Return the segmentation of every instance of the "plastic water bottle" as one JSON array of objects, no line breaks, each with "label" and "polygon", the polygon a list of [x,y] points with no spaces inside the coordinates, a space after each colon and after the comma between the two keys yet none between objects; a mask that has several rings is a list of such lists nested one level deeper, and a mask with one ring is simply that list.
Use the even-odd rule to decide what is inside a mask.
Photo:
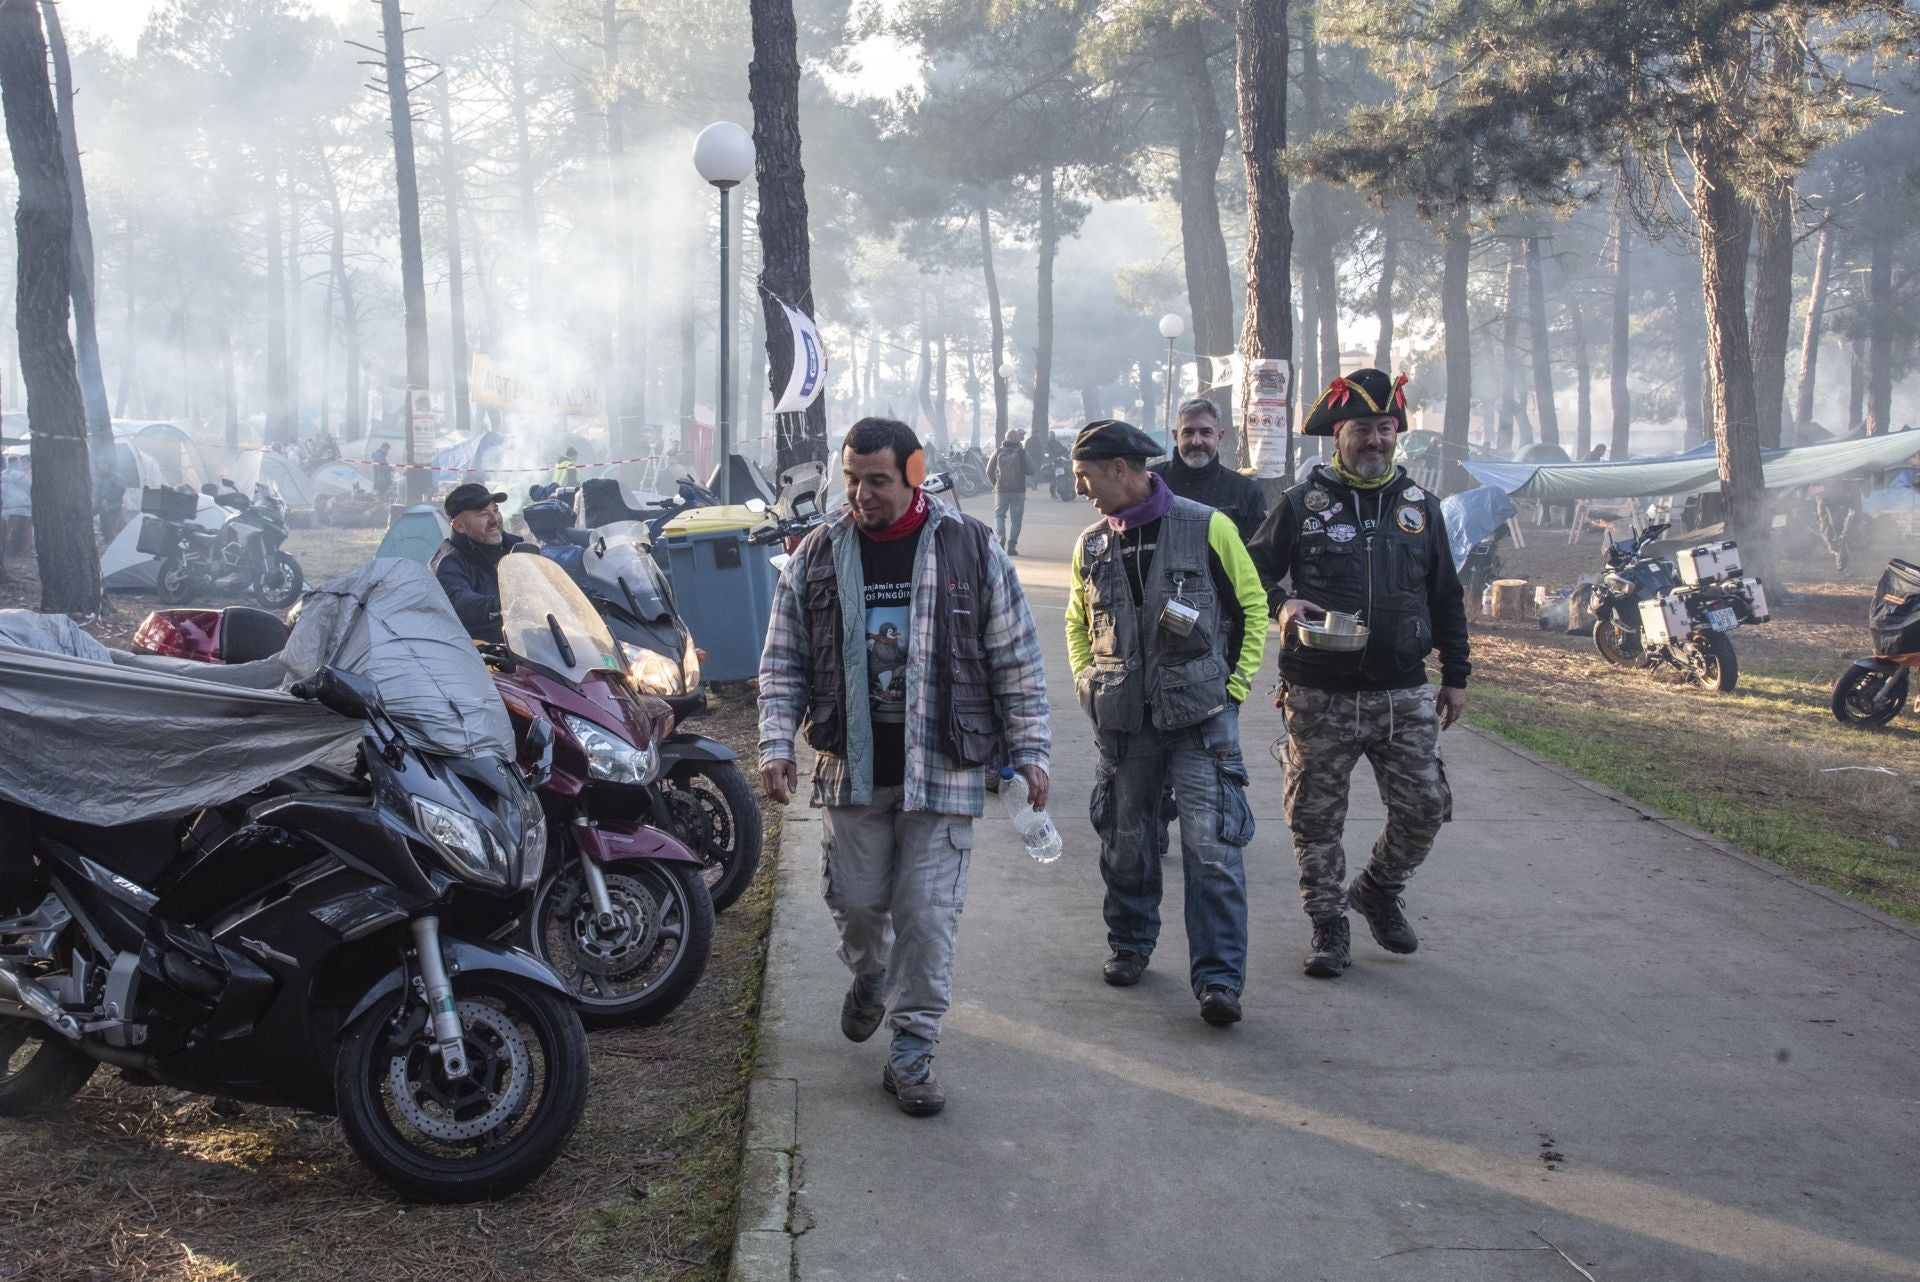
[{"label": "plastic water bottle", "polygon": [[1010,766],[1001,769],[999,794],[1011,823],[1022,838],[1026,851],[1037,863],[1048,864],[1059,858],[1063,849],[1060,834],[1045,811],[1032,809],[1027,780]]}]

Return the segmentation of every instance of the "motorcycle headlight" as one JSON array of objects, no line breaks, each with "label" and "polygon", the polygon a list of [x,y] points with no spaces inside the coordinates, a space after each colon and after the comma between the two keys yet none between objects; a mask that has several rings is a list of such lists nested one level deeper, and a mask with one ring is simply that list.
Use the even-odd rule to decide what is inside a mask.
[{"label": "motorcycle headlight", "polygon": [[455,873],[482,884],[504,888],[510,884],[509,856],[482,827],[469,817],[427,800],[414,797],[412,806],[415,822],[421,832],[439,851]]},{"label": "motorcycle headlight", "polygon": [[536,796],[529,795],[523,806],[523,832],[520,848],[520,870],[519,889],[526,890],[536,885],[543,870],[547,844],[546,816]]},{"label": "motorcycle headlight", "polygon": [[682,668],[684,673],[685,689],[689,693],[698,689],[702,679],[702,675],[699,652],[690,633],[685,640],[682,661]]},{"label": "motorcycle headlight", "polygon": [[660,697],[675,696],[686,693],[681,671],[671,659],[654,651],[631,645],[623,641],[619,643],[622,653],[628,664],[630,680],[639,692]]},{"label": "motorcycle headlight", "polygon": [[590,778],[623,784],[644,785],[651,783],[659,773],[658,753],[651,746],[643,749],[630,744],[591,722],[571,714],[563,714],[567,727],[580,742],[587,755]]}]

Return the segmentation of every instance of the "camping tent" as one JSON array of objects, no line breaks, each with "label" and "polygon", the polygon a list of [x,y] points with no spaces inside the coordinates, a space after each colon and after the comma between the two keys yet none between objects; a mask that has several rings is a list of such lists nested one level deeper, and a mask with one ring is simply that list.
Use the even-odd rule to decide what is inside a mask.
[{"label": "camping tent", "polygon": [[[1569,504],[1579,501],[1690,494],[1719,486],[1716,458],[1697,453],[1660,459],[1542,465],[1468,460],[1463,466],[1476,479],[1518,498],[1550,504]],[[1920,435],[1910,431],[1763,452],[1764,482],[1769,489],[1792,488],[1856,472],[1891,468],[1920,452]]]},{"label": "camping tent", "polygon": [[375,554],[377,558],[400,558],[425,564],[430,561],[442,542],[451,535],[451,527],[441,508],[430,503],[408,507],[392,523]]}]

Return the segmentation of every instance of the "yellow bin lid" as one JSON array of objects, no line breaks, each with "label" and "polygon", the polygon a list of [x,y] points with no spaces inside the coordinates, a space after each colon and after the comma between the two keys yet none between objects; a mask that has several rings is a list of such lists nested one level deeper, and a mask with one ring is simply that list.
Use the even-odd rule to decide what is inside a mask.
[{"label": "yellow bin lid", "polygon": [[749,529],[763,523],[767,518],[764,512],[755,513],[745,506],[736,504],[727,506],[709,506],[692,508],[680,513],[662,527],[661,536],[692,535]]}]

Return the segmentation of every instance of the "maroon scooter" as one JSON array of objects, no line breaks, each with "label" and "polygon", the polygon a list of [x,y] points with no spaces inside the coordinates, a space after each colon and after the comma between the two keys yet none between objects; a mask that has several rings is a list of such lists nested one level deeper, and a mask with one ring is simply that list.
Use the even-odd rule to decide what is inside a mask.
[{"label": "maroon scooter", "polygon": [[[697,984],[711,952],[715,916],[699,857],[662,828],[669,821],[658,789],[660,742],[673,726],[665,701],[635,693],[604,622],[564,572],[542,557],[510,555],[500,563],[505,644],[480,646],[512,721],[521,755],[531,752],[529,730],[541,720],[553,727],[549,778],[538,791],[549,825],[549,856],[526,917],[503,932],[545,962],[568,987],[584,1023],[597,1026],[653,1023],[677,1007]],[[211,662],[235,663],[270,657],[284,645],[287,627],[268,612],[236,607],[225,610],[177,609],[150,613],[132,639],[135,650]]]}]

